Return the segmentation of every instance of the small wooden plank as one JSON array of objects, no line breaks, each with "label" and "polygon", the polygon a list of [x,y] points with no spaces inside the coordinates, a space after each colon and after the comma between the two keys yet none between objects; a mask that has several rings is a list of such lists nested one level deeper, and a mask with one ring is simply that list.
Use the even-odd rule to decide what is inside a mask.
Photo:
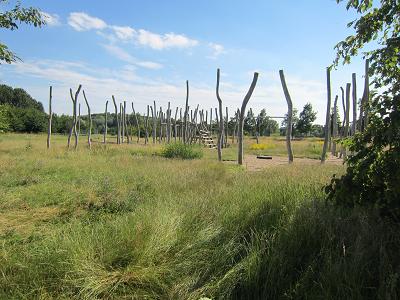
[{"label": "small wooden plank", "polygon": [[257,159],[270,159],[271,161],[272,157],[272,156],[263,155],[259,155],[258,154]]}]

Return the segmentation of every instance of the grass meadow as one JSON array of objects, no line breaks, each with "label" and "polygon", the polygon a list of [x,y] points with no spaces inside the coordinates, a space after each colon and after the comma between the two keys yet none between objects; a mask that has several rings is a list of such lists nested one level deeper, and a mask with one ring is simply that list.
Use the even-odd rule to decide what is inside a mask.
[{"label": "grass meadow", "polygon": [[[203,158],[191,160],[166,159],[160,156],[163,145],[102,145],[94,142],[92,150],[87,149],[84,136],[80,138],[80,149],[66,151],[66,136],[54,136],[52,150],[45,149],[45,135],[26,135],[4,134],[0,136],[0,299],[309,299],[395,299],[399,297],[399,255],[400,241],[399,228],[362,209],[344,211],[332,208],[325,200],[323,188],[335,173],[339,175],[345,171],[342,165],[305,165],[297,164],[272,167],[258,172],[250,172],[237,165],[217,162],[215,150],[203,149]],[[246,154],[286,155],[285,140],[279,137],[260,139],[261,146],[254,146],[256,140],[246,139]],[[317,158],[323,146],[318,138],[294,142],[295,157]],[[224,150],[224,159],[236,158],[236,146]]]}]

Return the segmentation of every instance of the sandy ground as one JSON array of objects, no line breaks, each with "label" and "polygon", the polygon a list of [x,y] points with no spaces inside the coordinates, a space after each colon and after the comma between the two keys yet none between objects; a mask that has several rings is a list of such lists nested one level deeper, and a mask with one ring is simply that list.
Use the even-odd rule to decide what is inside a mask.
[{"label": "sandy ground", "polygon": [[[288,158],[284,156],[272,156],[272,159],[268,160],[269,159],[257,159],[256,155],[245,155],[243,164],[248,171],[259,171],[264,169],[270,167],[281,165],[288,165]],[[293,164],[304,165],[318,165],[321,163],[320,160],[305,158],[294,158]],[[325,164],[332,164],[339,165],[343,164],[343,160],[333,156],[329,155],[326,160]],[[237,163],[230,161],[226,163]]]}]

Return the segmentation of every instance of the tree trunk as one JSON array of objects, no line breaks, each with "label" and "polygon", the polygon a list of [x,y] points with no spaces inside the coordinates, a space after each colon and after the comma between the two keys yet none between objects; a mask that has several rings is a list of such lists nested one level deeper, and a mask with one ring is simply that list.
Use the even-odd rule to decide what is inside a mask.
[{"label": "tree trunk", "polygon": [[106,101],[105,112],[105,126],[103,139],[103,143],[106,144],[107,132],[108,125],[107,122],[107,116],[108,118],[107,113],[108,101]]},{"label": "tree trunk", "polygon": [[238,164],[241,165],[243,164],[243,157],[244,153],[243,144],[243,135],[244,119],[245,111],[246,107],[255,88],[258,78],[259,74],[255,71],[251,85],[246,95],[243,100],[240,112],[239,121],[239,129],[238,136],[239,134]]},{"label": "tree trunk", "polygon": [[286,137],[286,143],[288,154],[289,163],[293,163],[293,153],[291,144],[292,126],[293,109],[292,102],[286,83],[283,70],[279,70],[280,78],[284,93],[287,102],[288,108],[287,120]]},{"label": "tree trunk", "polygon": [[86,103],[88,111],[89,122],[88,135],[88,144],[90,150],[91,148],[91,138],[92,124],[92,120],[90,107],[85,94],[85,92],[83,89],[83,93],[84,99]]},{"label": "tree trunk", "polygon": [[49,111],[48,128],[47,145],[47,149],[50,149],[52,128],[52,86],[50,86],[49,95]]},{"label": "tree trunk", "polygon": [[325,133],[323,149],[321,157],[321,163],[324,163],[326,159],[326,154],[330,137],[330,125],[331,101],[331,84],[330,73],[330,69],[328,66],[327,71],[327,109],[326,116],[325,129]]}]

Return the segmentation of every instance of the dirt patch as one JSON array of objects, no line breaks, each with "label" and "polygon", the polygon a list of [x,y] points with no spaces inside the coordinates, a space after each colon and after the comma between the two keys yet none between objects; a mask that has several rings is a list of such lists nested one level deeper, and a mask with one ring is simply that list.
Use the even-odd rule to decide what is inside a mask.
[{"label": "dirt patch", "polygon": [[[246,170],[251,171],[259,171],[269,167],[272,167],[282,165],[288,165],[288,158],[284,156],[272,156],[272,159],[257,159],[257,155],[245,155],[244,158],[243,166],[245,166]],[[294,158],[293,164],[298,165],[319,165],[321,164],[320,160],[307,158]],[[331,155],[329,155],[326,160],[325,164],[342,165],[344,160]],[[237,163],[235,162],[226,162],[229,163]]]}]

